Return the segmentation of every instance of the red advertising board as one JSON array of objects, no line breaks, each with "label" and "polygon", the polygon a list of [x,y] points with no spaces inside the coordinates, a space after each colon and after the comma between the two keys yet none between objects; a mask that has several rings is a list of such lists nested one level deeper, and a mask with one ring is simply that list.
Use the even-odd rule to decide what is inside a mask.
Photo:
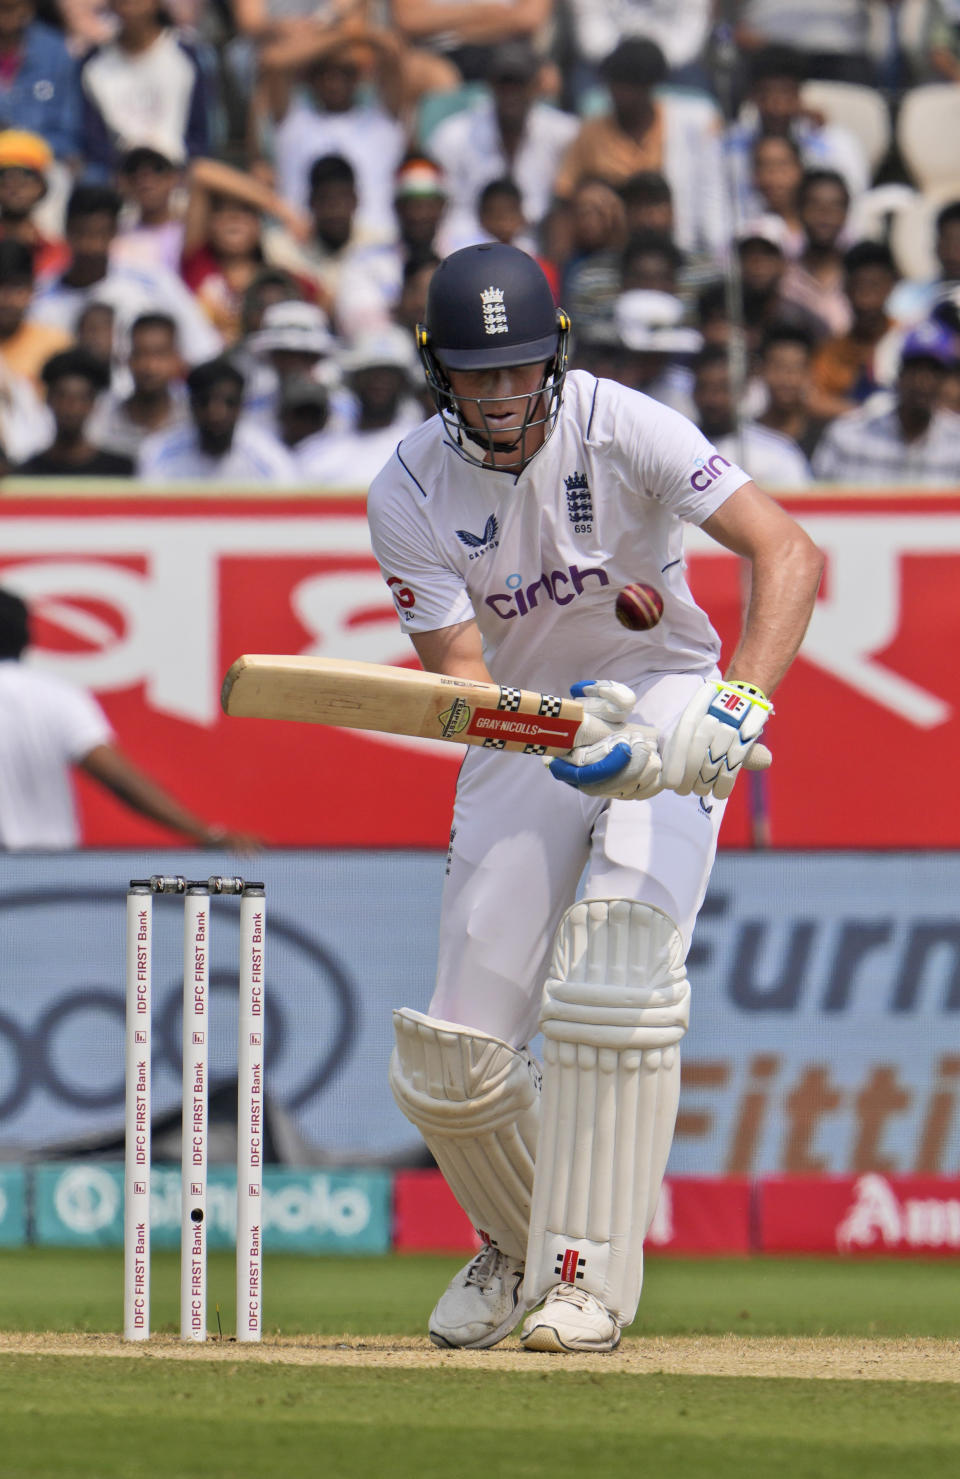
[{"label": "red advertising board", "polygon": [[[20,591],[36,609],[37,660],[97,694],[131,756],[207,818],[257,831],[268,844],[299,846],[444,846],[460,752],[456,746],[306,726],[224,719],[218,705],[219,680],[241,651],[307,652],[373,662],[412,663],[412,656],[370,552],[360,499],[124,495],[107,498],[6,496],[0,503],[0,581]],[[951,721],[960,699],[960,496],[900,493],[888,497],[816,496],[787,502],[827,554],[823,589],[803,652],[779,694],[769,736],[776,762],[764,786],[773,844],[785,847],[954,847],[960,845],[960,800],[952,783]],[[743,594],[739,561],[693,529],[688,546],[690,582],[730,651],[737,631]],[[82,795],[85,841],[96,846],[156,843],[161,834],[88,785]],[[757,788],[740,783],[725,821],[723,845],[744,847],[751,838],[749,803]]]},{"label": "red advertising board", "polygon": [[855,1178],[763,1178],[757,1185],[757,1228],[759,1250],[774,1253],[825,1253],[901,1255],[905,1256],[956,1255],[960,1252],[960,1180],[932,1177],[890,1177],[877,1173],[867,1173]]},{"label": "red advertising board", "polygon": [[[663,1185],[655,1216],[646,1241],[647,1252],[706,1255],[745,1254],[751,1250],[751,1184],[744,1178],[669,1178]],[[480,1247],[480,1241],[438,1170],[399,1171],[394,1178],[394,1247],[405,1251],[470,1253]]]}]

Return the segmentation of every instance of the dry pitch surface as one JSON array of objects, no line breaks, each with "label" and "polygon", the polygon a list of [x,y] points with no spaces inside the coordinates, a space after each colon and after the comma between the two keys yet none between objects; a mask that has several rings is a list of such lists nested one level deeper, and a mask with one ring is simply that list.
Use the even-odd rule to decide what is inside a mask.
[{"label": "dry pitch surface", "polygon": [[147,1343],[126,1343],[112,1334],[0,1333],[0,1354],[73,1356],[290,1365],[302,1366],[511,1372],[544,1369],[700,1376],[867,1380],[960,1383],[960,1344],[950,1340],[817,1337],[796,1338],[719,1336],[662,1337],[626,1340],[618,1351],[608,1355],[561,1356],[527,1353],[511,1342],[489,1351],[441,1351],[424,1338],[268,1337],[260,1345],[239,1345],[234,1340],[213,1338],[203,1345],[184,1344],[172,1335],[156,1335]]}]

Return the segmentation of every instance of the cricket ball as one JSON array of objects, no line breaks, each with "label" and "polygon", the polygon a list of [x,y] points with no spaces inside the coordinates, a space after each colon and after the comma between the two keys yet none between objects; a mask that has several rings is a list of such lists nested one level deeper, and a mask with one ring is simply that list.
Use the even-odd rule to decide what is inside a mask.
[{"label": "cricket ball", "polygon": [[621,590],[616,597],[615,608],[616,615],[620,623],[632,631],[649,631],[658,624],[662,616],[664,607],[661,595],[655,588],[648,584],[638,582],[630,584]]}]

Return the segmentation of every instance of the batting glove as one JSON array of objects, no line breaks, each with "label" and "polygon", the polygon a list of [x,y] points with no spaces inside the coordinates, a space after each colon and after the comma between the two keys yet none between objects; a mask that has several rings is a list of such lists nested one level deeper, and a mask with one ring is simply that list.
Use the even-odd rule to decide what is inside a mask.
[{"label": "batting glove", "polygon": [[719,800],[728,797],[742,765],[751,758],[755,769],[762,756],[769,764],[769,753],[758,747],[758,756],[751,757],[752,750],[773,710],[772,705],[760,689],[748,683],[709,680],[695,693],[663,745],[662,786],[680,794],[715,795]]},{"label": "batting glove", "polygon": [[617,799],[646,799],[661,790],[660,777],[661,766],[657,731],[653,728],[626,722],[636,702],[636,696],[628,686],[610,680],[592,680],[573,684],[570,693],[584,703],[585,717],[577,736],[578,742],[565,757],[553,759],[548,767],[555,778],[591,796],[602,796]]}]

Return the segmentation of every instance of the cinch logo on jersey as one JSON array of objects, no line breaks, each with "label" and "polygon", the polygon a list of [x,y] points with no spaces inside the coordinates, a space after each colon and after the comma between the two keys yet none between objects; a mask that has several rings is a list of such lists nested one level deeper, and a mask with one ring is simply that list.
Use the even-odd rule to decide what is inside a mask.
[{"label": "cinch logo on jersey", "polygon": [[491,286],[481,291],[481,300],[483,315],[483,327],[486,334],[490,335],[508,332],[508,322],[504,298],[504,290]]},{"label": "cinch logo on jersey", "polygon": [[592,499],[586,475],[580,472],[576,472],[564,478],[568,514],[576,532],[591,532],[593,519]]},{"label": "cinch logo on jersey", "polygon": [[458,538],[471,552],[467,558],[473,561],[490,550],[499,547],[499,526],[496,516],[491,514],[486,523],[482,534],[478,535],[466,530],[456,529],[456,534]]},{"label": "cinch logo on jersey", "polygon": [[485,598],[485,602],[497,616],[505,620],[525,615],[536,608],[541,595],[561,606],[569,604],[584,592],[586,582],[592,577],[601,588],[609,585],[609,578],[605,570],[599,567],[581,568],[573,564],[563,571],[542,572],[540,576],[527,586],[519,572],[506,577],[507,592],[493,594]]},{"label": "cinch logo on jersey", "polygon": [[695,464],[695,470],[691,475],[689,479],[690,486],[697,492],[704,492],[715,481],[721,476],[723,471],[731,467],[731,463],[719,454],[715,454],[708,460],[701,458]]}]

